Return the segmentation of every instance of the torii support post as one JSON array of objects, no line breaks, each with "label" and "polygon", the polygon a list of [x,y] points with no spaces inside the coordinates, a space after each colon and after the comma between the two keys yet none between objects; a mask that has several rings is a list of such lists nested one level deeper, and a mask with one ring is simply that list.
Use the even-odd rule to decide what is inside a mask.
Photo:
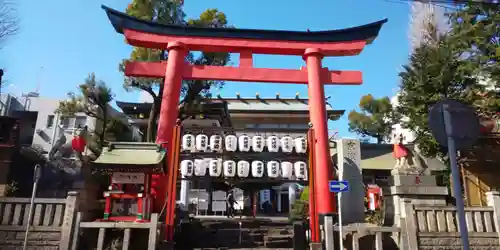
[{"label": "torii support post", "polygon": [[[170,50],[167,62],[128,62],[125,71],[126,76],[165,78],[159,122],[157,142],[163,145],[172,142],[172,133],[178,113],[178,105],[182,80],[217,80],[308,84],[310,117],[314,130],[314,162],[313,181],[317,216],[327,215],[336,211],[335,199],[329,191],[328,182],[333,178],[327,130],[327,121],[324,91],[324,84],[348,85],[358,85],[362,83],[362,74],[358,71],[331,71],[321,66],[322,58],[328,56],[349,56],[358,55],[364,47],[376,38],[381,27],[387,20],[383,20],[362,26],[340,30],[313,32],[302,32],[238,29],[214,28],[201,28],[159,24],[141,20],[103,6],[115,30],[124,35],[128,43],[133,46]],[[189,51],[240,53],[240,67],[207,66],[188,65],[184,59]],[[307,67],[299,70],[254,68],[252,54],[296,55],[304,57]],[[171,220],[174,209],[167,208],[167,225]],[[174,157],[178,152],[168,152],[168,158]],[[174,194],[168,193],[167,197],[175,196],[175,191],[168,188]],[[165,203],[161,199],[157,199],[156,205]],[[178,166],[169,166],[169,168],[178,168]],[[168,234],[166,239],[172,239]],[[168,162],[174,162],[171,158]]]}]

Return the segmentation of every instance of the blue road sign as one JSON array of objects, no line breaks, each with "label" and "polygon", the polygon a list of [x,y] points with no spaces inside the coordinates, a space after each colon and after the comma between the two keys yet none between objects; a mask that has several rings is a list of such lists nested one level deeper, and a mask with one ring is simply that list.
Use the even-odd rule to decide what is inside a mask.
[{"label": "blue road sign", "polygon": [[330,192],[334,192],[336,193],[340,192],[344,192],[348,191],[349,188],[348,181],[329,181],[329,188]]}]

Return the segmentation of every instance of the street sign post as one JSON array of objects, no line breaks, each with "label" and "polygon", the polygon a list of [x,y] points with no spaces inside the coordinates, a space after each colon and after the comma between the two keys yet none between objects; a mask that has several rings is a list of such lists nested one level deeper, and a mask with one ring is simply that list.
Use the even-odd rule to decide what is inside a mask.
[{"label": "street sign post", "polygon": [[329,186],[330,192],[332,192],[339,193],[348,191],[349,188],[348,181],[347,181],[334,180],[329,182]]},{"label": "street sign post", "polygon": [[338,207],[338,216],[339,236],[339,243],[340,249],[344,249],[343,244],[343,234],[342,213],[342,199],[341,197],[343,192],[345,192],[349,190],[349,185],[348,181],[338,180],[331,180],[333,181],[329,181],[329,188],[330,192],[334,193],[338,193],[337,195],[338,203],[337,201]]},{"label": "street sign post", "polygon": [[435,104],[431,109],[429,113],[429,126],[433,135],[440,145],[448,147],[448,153],[450,161],[452,176],[452,187],[455,198],[462,243],[464,250],[470,250],[468,235],[467,225],[465,217],[464,206],[459,169],[457,165],[457,149],[465,149],[472,146],[476,141],[479,135],[480,129],[480,124],[472,108],[455,100],[444,100]]},{"label": "street sign post", "polygon": [[30,222],[31,222],[34,215],[33,213],[34,211],[34,203],[36,195],[38,184],[41,177],[42,172],[40,164],[36,164],[34,168],[33,182],[33,186],[32,195],[30,200],[30,204],[28,218],[28,222],[26,226],[25,233],[25,235],[23,243],[23,250],[27,249],[29,231],[30,227]]}]

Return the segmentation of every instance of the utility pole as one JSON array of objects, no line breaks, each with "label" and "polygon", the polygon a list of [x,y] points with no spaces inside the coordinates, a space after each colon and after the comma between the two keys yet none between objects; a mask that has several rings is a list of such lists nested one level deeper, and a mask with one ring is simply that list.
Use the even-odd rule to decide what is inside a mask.
[{"label": "utility pole", "polygon": [[[3,114],[4,105],[1,97],[2,91],[1,92],[3,83],[2,78],[4,73],[3,69],[0,69],[0,115],[4,115]],[[6,102],[7,104],[7,100],[6,98]]]},{"label": "utility pole", "polygon": [[4,73],[3,69],[0,69],[0,97],[1,95],[2,82],[3,84],[2,79]]}]

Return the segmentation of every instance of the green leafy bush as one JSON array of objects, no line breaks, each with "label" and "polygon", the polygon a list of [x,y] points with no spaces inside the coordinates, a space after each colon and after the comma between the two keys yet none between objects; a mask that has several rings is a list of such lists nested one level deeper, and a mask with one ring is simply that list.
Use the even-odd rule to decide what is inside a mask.
[{"label": "green leafy bush", "polygon": [[300,197],[300,199],[295,201],[295,202],[292,206],[292,210],[290,213],[290,220],[293,221],[306,221],[309,215],[309,189],[310,188],[306,187],[302,190]]}]

